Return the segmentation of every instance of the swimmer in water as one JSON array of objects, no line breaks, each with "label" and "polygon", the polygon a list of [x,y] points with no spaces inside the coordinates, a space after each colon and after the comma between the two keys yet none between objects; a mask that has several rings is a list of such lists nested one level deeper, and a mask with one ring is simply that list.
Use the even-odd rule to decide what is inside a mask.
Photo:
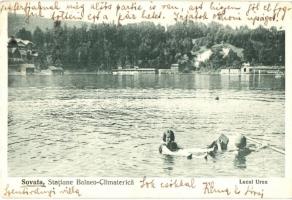
[{"label": "swimmer in water", "polygon": [[[212,151],[208,151],[208,155],[209,155],[214,158],[215,157],[217,152],[222,152],[226,151],[228,146],[229,140],[229,139],[226,135],[222,134],[221,134],[218,139],[213,141],[211,144],[207,146],[208,149],[212,148],[213,149]],[[207,158],[206,156],[205,159]]]},{"label": "swimmer in water", "polygon": [[258,151],[263,148],[267,147],[267,145],[261,145],[259,146],[252,144],[247,145],[247,138],[243,135],[239,135],[235,140],[235,148],[236,146],[235,152],[235,156],[234,165],[239,168],[246,168],[246,161],[245,157],[251,153],[254,152]]},{"label": "swimmer in water", "polygon": [[258,151],[258,150],[266,147],[268,145],[260,145],[258,146],[254,144],[251,144],[247,145],[247,139],[244,135],[240,135],[236,138],[235,142],[236,152],[238,156],[245,156],[249,155],[252,152]]},{"label": "swimmer in water", "polygon": [[[224,152],[228,149],[227,148],[229,142],[229,138],[226,135],[222,134],[217,138],[219,139],[214,140],[211,144],[206,147],[208,148],[201,148],[184,149],[187,151],[196,155],[196,157],[202,157],[206,159],[207,161],[208,156],[211,156],[213,158],[215,158],[217,153],[220,152]],[[175,141],[175,135],[173,131],[169,129],[163,133],[162,139],[163,141],[159,148],[159,152],[162,153],[163,146],[167,147],[168,150],[174,152],[184,148],[181,148]],[[203,156],[202,154],[203,152]]]},{"label": "swimmer in water", "polygon": [[160,154],[162,151],[162,146],[165,145],[169,150],[173,152],[183,148],[179,147],[175,141],[175,135],[173,131],[169,129],[164,132],[162,137],[163,143],[160,145],[159,150]]}]

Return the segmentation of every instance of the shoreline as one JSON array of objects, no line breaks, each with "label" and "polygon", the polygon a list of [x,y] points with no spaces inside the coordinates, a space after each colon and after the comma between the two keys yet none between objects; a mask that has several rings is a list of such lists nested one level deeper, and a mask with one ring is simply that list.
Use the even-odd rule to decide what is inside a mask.
[{"label": "shoreline", "polygon": [[[147,75],[159,75],[157,76],[165,75],[169,75],[173,76],[178,75],[211,75],[230,76],[255,76],[253,75],[260,76],[276,76],[279,78],[276,73],[257,74],[248,73],[244,74],[239,74],[241,73],[235,74],[225,74],[204,72],[202,73],[186,73],[168,74],[142,74],[144,73],[138,74],[121,74],[115,75],[111,73],[103,73],[85,72],[80,72],[66,73],[65,71],[65,73],[61,75],[59,74],[48,74],[34,73],[30,74],[12,73],[8,73],[8,76],[53,76],[80,75],[104,75],[123,76],[128,76]],[[281,77],[285,77],[285,75],[280,75]]]}]

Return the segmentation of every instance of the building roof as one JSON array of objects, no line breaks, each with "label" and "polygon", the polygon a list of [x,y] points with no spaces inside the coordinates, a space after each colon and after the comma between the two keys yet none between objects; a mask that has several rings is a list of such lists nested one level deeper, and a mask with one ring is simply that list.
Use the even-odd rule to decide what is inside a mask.
[{"label": "building roof", "polygon": [[63,68],[61,67],[49,66],[48,69],[50,69],[52,71],[63,71]]},{"label": "building roof", "polygon": [[23,40],[19,38],[15,38],[15,39],[17,42],[18,43],[23,43],[24,45],[33,44],[31,41],[27,40]]},{"label": "building roof", "polygon": [[30,44],[34,45],[32,44],[34,43],[28,40],[24,40],[19,38],[9,37],[8,39],[8,43],[12,41],[16,41],[18,45],[21,45],[22,44],[26,46],[26,45]]},{"label": "building roof", "polygon": [[8,47],[11,46],[17,46],[17,40],[16,42],[15,38],[11,37],[8,39]]}]

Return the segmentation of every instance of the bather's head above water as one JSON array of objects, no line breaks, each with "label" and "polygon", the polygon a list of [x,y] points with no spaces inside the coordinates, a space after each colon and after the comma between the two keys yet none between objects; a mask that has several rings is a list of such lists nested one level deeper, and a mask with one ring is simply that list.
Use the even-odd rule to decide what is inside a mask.
[{"label": "bather's head above water", "polygon": [[222,134],[221,134],[218,139],[218,142],[221,148],[221,150],[227,150],[228,142],[229,144],[229,139],[226,135]]},{"label": "bather's head above water", "polygon": [[240,149],[245,148],[247,143],[246,138],[244,135],[239,135],[235,140],[235,146]]},{"label": "bather's head above water", "polygon": [[163,134],[163,138],[162,138],[164,142],[169,143],[169,142],[173,142],[175,140],[175,136],[173,131],[170,129],[166,130]]}]

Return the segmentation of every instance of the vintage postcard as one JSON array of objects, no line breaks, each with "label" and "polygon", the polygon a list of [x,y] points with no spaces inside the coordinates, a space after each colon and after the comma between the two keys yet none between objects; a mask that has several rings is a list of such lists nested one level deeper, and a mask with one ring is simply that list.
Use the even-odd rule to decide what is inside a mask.
[{"label": "vintage postcard", "polygon": [[288,1],[215,1],[126,0],[104,1],[40,1],[0,1],[0,58],[1,62],[0,73],[0,140],[1,166],[0,193],[2,199],[73,199],[77,198],[130,199],[292,199],[291,149],[291,79],[292,3]]}]

